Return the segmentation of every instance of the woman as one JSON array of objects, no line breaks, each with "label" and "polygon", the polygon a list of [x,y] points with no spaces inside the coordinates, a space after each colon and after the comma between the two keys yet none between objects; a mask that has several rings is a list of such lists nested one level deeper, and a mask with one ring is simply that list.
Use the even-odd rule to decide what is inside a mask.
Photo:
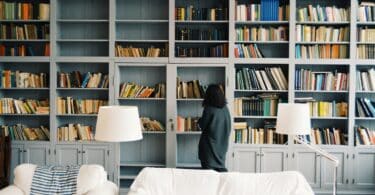
[{"label": "woman", "polygon": [[223,91],[219,85],[211,85],[207,88],[203,103],[204,110],[202,116],[198,122],[200,129],[201,127],[202,132],[199,143],[199,158],[203,169],[211,169],[215,170],[219,172],[226,172],[225,161],[228,148],[228,143],[231,129],[231,119],[229,111],[226,105],[227,103]]}]

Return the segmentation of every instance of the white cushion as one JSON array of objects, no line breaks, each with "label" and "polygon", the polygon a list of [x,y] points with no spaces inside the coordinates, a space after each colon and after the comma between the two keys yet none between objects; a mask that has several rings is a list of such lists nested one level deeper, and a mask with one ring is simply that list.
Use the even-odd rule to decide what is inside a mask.
[{"label": "white cushion", "polygon": [[104,184],[97,186],[93,189],[87,192],[85,195],[115,195],[119,194],[119,190],[117,186],[113,183],[109,181],[106,181]]},{"label": "white cushion", "polygon": [[103,167],[99,165],[82,165],[80,168],[79,173],[77,179],[77,194],[84,194],[93,189],[97,186],[104,184],[107,180],[107,175]]},{"label": "white cushion", "polygon": [[0,195],[24,195],[25,193],[19,188],[14,185],[9,185],[11,186],[7,186],[7,187],[0,190]]},{"label": "white cushion", "polygon": [[30,194],[31,187],[32,183],[32,179],[36,168],[37,166],[33,164],[21,164],[14,169],[14,185],[21,189],[25,194],[26,195]]},{"label": "white cushion", "polygon": [[175,190],[174,194],[183,195],[218,195],[218,188],[220,181],[220,173],[210,170],[199,170],[177,169],[173,169],[173,175]]}]

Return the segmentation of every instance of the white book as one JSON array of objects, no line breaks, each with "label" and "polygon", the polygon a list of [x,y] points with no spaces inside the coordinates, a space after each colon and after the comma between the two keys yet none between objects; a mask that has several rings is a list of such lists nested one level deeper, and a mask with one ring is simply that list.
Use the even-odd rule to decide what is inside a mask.
[{"label": "white book", "polygon": [[263,80],[262,81],[262,77],[259,71],[260,70],[255,70],[256,76],[259,84],[262,90],[266,90],[267,89]]},{"label": "white book", "polygon": [[296,40],[297,42],[301,42],[302,41],[301,37],[302,33],[302,26],[300,25],[296,25]]},{"label": "white book", "polygon": [[369,90],[374,91],[375,91],[375,72],[374,68],[372,68],[368,70],[368,78],[370,85]]},{"label": "white book", "polygon": [[289,89],[288,88],[288,82],[281,68],[282,67],[278,67],[277,70],[280,76],[282,83],[284,91],[285,90]]},{"label": "white book", "polygon": [[263,70],[260,71],[261,74],[267,89],[268,90],[273,90],[272,86],[265,71]]},{"label": "white book", "polygon": [[273,77],[277,83],[277,86],[278,84],[280,90],[285,90],[282,80],[277,69],[278,68],[270,68],[271,74],[272,72]]},{"label": "white book", "polygon": [[370,90],[369,86],[368,77],[368,73],[366,72],[362,72],[361,75],[362,84],[363,88],[364,91],[368,91]]}]

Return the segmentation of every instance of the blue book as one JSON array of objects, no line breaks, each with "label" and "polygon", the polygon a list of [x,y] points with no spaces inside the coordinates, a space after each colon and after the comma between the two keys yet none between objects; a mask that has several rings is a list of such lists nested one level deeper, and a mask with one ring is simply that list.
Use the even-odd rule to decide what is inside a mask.
[{"label": "blue book", "polygon": [[86,88],[87,85],[89,81],[90,77],[91,79],[91,74],[92,73],[88,72],[85,74],[85,76],[82,82],[81,88]]},{"label": "blue book", "polygon": [[368,98],[364,98],[364,101],[372,116],[373,117],[375,117],[375,109],[372,104],[370,100]]},{"label": "blue book", "polygon": [[15,72],[11,72],[11,87],[16,87],[17,83],[16,85],[16,77]]}]

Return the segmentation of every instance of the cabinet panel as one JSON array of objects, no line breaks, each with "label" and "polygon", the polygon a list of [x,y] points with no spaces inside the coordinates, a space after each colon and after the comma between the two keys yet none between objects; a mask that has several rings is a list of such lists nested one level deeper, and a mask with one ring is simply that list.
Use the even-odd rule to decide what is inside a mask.
[{"label": "cabinet panel", "polygon": [[13,171],[15,167],[23,162],[23,148],[24,150],[23,144],[12,144],[11,149],[11,159],[10,176],[10,183],[13,183],[14,175],[14,171]]},{"label": "cabinet panel", "polygon": [[82,160],[82,164],[96,164],[101,165],[106,169],[104,170],[108,171],[108,158],[109,156],[107,152],[108,152],[109,148],[107,145],[83,145],[82,148],[83,155]]},{"label": "cabinet panel", "polygon": [[56,145],[56,161],[58,165],[77,165],[81,164],[82,160],[81,150],[80,149],[81,147],[77,145],[62,145],[58,144],[60,145]]},{"label": "cabinet panel", "polygon": [[[337,183],[338,187],[342,187],[346,182],[347,177],[348,179],[348,167],[347,163],[348,163],[347,157],[348,153],[344,151],[334,151],[330,150],[329,153],[335,156],[339,161],[339,166],[337,169]],[[330,161],[323,157],[321,157],[321,184],[323,188],[332,188],[333,182],[334,170],[334,166],[331,161]]]},{"label": "cabinet panel", "polygon": [[50,152],[49,145],[35,144],[28,144],[24,146],[26,152],[24,154],[24,163],[29,163],[39,165],[49,165],[50,163]]},{"label": "cabinet panel", "polygon": [[259,153],[259,149],[235,149],[234,152],[234,171],[244,172],[248,172],[252,173],[259,172],[260,163],[258,162],[260,161],[258,157]]},{"label": "cabinet panel", "polygon": [[355,173],[354,177],[355,186],[359,188],[367,188],[374,189],[375,187],[375,151],[370,149],[358,149],[355,155]]},{"label": "cabinet panel", "polygon": [[282,149],[270,148],[262,148],[261,151],[261,163],[260,161],[261,172],[276,172],[285,171],[287,168],[287,162],[286,157],[287,151]]},{"label": "cabinet panel", "polygon": [[289,168],[294,169],[302,173],[305,177],[311,186],[314,187],[319,188],[320,186],[320,157],[314,152],[307,151],[301,150],[296,150],[294,153],[294,158],[296,165],[295,167],[291,167]]}]

